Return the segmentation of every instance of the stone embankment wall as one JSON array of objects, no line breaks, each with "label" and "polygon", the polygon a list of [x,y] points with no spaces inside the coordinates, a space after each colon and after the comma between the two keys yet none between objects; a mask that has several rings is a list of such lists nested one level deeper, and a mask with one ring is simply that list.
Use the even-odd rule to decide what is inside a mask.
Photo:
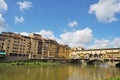
[{"label": "stone embankment wall", "polygon": [[7,56],[5,57],[0,59],[0,62],[8,62],[21,61],[28,61],[29,60],[28,56]]}]

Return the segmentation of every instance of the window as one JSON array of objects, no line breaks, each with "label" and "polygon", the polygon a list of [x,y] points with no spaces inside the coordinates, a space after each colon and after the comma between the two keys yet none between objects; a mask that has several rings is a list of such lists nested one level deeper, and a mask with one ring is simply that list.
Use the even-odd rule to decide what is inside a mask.
[{"label": "window", "polygon": [[10,40],[7,41],[10,42]]},{"label": "window", "polygon": [[9,46],[6,48],[9,49]]},{"label": "window", "polygon": [[1,44],[4,45],[4,43]]},{"label": "window", "polygon": [[36,57],[36,55],[33,55],[33,57]]},{"label": "window", "polygon": [[9,50],[6,51],[9,52]]}]

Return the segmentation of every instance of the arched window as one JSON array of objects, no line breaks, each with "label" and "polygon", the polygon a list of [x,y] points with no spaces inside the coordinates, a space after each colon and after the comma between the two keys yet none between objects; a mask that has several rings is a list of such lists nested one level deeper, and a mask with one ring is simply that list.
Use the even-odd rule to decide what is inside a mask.
[{"label": "arched window", "polygon": [[93,58],[93,54],[89,54],[90,59],[92,56]]},{"label": "arched window", "polygon": [[94,57],[98,57],[99,55],[98,54],[94,54]]},{"label": "arched window", "polygon": [[100,53],[99,56],[101,59],[103,56],[103,54]]}]

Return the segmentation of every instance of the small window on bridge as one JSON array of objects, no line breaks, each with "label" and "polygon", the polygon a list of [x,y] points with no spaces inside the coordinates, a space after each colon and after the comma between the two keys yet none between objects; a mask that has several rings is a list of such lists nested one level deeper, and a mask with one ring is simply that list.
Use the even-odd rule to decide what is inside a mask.
[{"label": "small window on bridge", "polygon": [[93,54],[90,54],[89,56],[90,58],[93,57]]},{"label": "small window on bridge", "polygon": [[98,57],[98,54],[94,54],[94,57]]},{"label": "small window on bridge", "polygon": [[99,54],[100,59],[102,56],[103,58],[103,54]]}]

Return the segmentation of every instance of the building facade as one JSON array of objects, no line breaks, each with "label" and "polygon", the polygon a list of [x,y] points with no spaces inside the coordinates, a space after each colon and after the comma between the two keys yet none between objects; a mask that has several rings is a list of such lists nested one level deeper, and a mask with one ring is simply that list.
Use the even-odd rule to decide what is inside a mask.
[{"label": "building facade", "polygon": [[57,47],[59,48],[58,52],[58,56],[61,58],[68,59],[70,48],[68,45],[63,45],[61,44]]},{"label": "building facade", "polygon": [[64,56],[64,58],[67,58],[66,55],[68,51],[67,46],[63,46],[59,44],[54,40],[46,38],[42,38],[42,35],[37,34],[33,33],[29,33],[31,34],[28,36],[21,35],[16,33],[10,32],[2,32],[0,35],[0,50],[1,54],[2,52],[6,53],[7,56],[21,57],[27,57],[29,59],[42,59],[55,58],[60,56]]}]

